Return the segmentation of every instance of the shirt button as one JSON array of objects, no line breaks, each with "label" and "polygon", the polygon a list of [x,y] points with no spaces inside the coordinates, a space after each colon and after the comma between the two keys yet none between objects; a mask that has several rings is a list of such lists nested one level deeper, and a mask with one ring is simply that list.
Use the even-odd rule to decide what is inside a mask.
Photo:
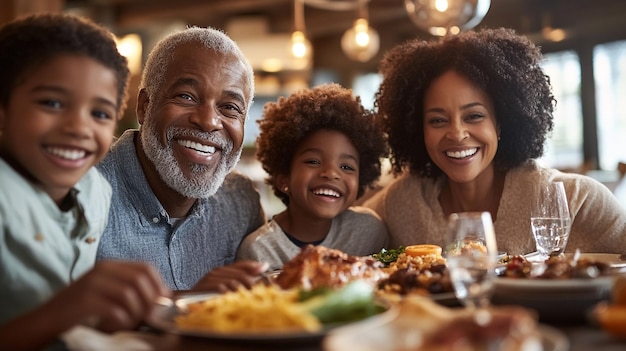
[{"label": "shirt button", "polygon": [[155,223],[158,223],[159,222],[159,218],[157,217],[155,217],[151,220]]}]

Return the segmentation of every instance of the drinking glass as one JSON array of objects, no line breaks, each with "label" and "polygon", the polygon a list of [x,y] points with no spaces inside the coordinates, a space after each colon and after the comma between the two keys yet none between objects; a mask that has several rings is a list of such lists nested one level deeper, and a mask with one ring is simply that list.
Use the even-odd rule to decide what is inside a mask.
[{"label": "drinking glass", "polygon": [[487,307],[494,288],[494,281],[497,277],[495,269],[497,265],[497,247],[494,228],[490,212],[466,212],[451,214],[448,221],[448,238],[446,246],[446,257],[447,265],[456,296],[464,306],[471,308],[480,308]]},{"label": "drinking glass", "polygon": [[560,254],[564,251],[568,241],[571,226],[571,222],[565,190],[562,182],[548,182],[550,183],[540,184],[534,198],[530,219],[532,232],[536,243],[537,250],[544,260],[552,255],[556,255]]}]

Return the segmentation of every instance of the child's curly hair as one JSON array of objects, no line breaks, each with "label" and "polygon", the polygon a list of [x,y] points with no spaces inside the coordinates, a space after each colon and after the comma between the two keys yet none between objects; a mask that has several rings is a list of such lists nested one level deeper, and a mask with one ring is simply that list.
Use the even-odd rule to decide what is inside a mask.
[{"label": "child's curly hair", "polygon": [[555,104],[549,79],[540,66],[541,52],[528,38],[516,34],[513,30],[501,28],[466,32],[434,42],[411,40],[390,50],[381,61],[380,70],[383,80],[376,94],[375,105],[378,109],[378,118],[388,136],[392,154],[393,173],[401,174],[406,166],[411,173],[436,178],[443,173],[431,160],[425,147],[423,120],[425,93],[433,81],[447,71],[454,70],[484,90],[491,98],[494,104],[496,120],[502,134],[494,160],[494,165],[497,169],[506,170],[520,165],[532,158],[540,157],[544,151],[544,142],[553,128],[553,111]]},{"label": "child's curly hair", "polygon": [[380,177],[382,158],[387,156],[387,147],[383,131],[376,124],[372,112],[363,107],[359,97],[354,97],[351,90],[332,83],[297,92],[286,98],[281,96],[278,101],[265,104],[263,118],[257,121],[260,127],[260,133],[256,141],[256,156],[269,176],[265,182],[273,188],[276,196],[287,206],[289,201],[288,196],[276,188],[276,175],[289,175],[294,153],[299,143],[313,132],[320,130],[334,130],[345,134],[351,141],[359,154],[359,180],[358,197]]},{"label": "child's curly hair", "polygon": [[126,106],[130,73],[126,58],[119,53],[112,33],[102,26],[95,23],[88,19],[67,14],[57,13],[42,13],[22,17],[11,22],[0,28],[0,103],[7,104],[14,89],[22,80],[36,68],[60,54],[69,54],[85,56],[95,60],[115,72],[117,80],[117,107],[118,117],[122,116]]}]

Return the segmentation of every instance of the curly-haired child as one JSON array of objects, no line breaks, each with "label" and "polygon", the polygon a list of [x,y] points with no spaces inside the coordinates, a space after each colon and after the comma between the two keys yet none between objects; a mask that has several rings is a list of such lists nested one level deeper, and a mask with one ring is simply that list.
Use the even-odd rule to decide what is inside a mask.
[{"label": "curly-haired child", "polygon": [[387,148],[383,132],[376,124],[372,113],[362,106],[359,97],[353,96],[352,91],[335,84],[326,84],[310,89],[303,90],[265,105],[263,117],[259,122],[260,134],[256,142],[258,159],[269,176],[266,181],[273,189],[274,193],[287,207],[284,211],[276,215],[266,224],[245,238],[238,251],[237,258],[269,262],[271,270],[282,268],[283,264],[299,253],[302,247],[308,244],[318,245],[341,250],[351,255],[368,255],[378,251],[387,244],[387,232],[384,225],[373,211],[352,204],[381,176],[381,159],[386,156]]},{"label": "curly-haired child", "polygon": [[103,262],[94,266],[98,244],[107,221],[111,195],[111,186],[93,166],[105,156],[113,140],[116,123],[124,110],[129,74],[126,59],[120,55],[110,32],[88,20],[64,14],[40,14],[17,19],[0,28],[0,177],[0,302],[0,350],[39,350],[58,346],[55,340],[74,326],[89,322],[106,331],[136,327],[150,312],[157,297],[168,293],[155,269],[144,264],[125,262]]}]

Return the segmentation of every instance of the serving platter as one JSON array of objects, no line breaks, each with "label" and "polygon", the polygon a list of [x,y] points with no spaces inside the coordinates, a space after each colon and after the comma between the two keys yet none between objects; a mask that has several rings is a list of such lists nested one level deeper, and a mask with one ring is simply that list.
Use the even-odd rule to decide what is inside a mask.
[{"label": "serving platter", "polygon": [[189,293],[172,300],[162,299],[146,321],[150,327],[163,331],[180,335],[198,337],[222,341],[241,343],[269,344],[304,343],[319,343],[332,329],[350,326],[358,326],[375,328],[394,319],[398,313],[397,307],[380,301],[380,305],[386,309],[378,314],[358,321],[325,327],[316,332],[310,332],[299,330],[274,331],[225,333],[200,330],[190,330],[178,327],[175,321],[176,316],[184,313],[188,305],[204,301],[220,295],[215,293]]}]

